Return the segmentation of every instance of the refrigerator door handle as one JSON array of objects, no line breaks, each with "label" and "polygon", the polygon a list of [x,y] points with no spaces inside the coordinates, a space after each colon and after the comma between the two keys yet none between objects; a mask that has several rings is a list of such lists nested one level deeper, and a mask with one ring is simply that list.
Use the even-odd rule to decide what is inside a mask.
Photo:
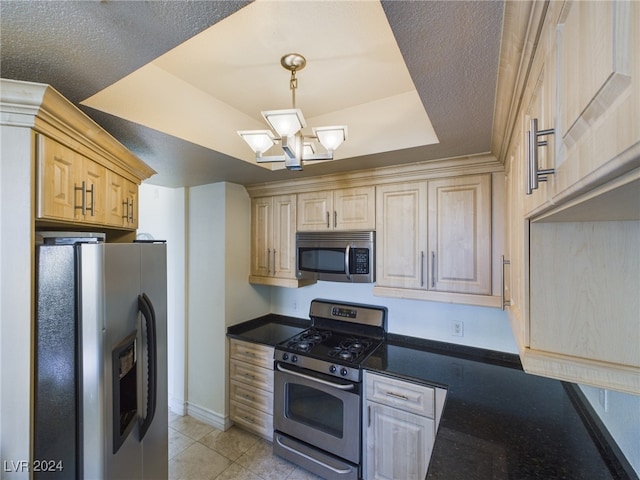
[{"label": "refrigerator door handle", "polygon": [[157,352],[156,329],[156,317],[153,305],[146,293],[142,293],[138,298],[138,307],[145,320],[148,358],[148,379],[146,401],[146,416],[142,419],[142,423],[140,427],[140,441],[142,441],[152,422],[156,411],[157,393]]}]

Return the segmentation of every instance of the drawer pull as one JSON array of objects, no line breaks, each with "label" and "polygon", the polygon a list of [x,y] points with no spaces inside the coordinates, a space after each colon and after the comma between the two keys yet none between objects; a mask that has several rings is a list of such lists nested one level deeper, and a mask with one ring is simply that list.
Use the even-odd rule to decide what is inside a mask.
[{"label": "drawer pull", "polygon": [[251,396],[253,395],[245,394],[244,397],[246,399],[255,401],[255,397]]},{"label": "drawer pull", "polygon": [[406,401],[410,400],[408,399],[410,398],[404,395],[389,391],[387,391],[386,394],[387,396],[401,400]]}]

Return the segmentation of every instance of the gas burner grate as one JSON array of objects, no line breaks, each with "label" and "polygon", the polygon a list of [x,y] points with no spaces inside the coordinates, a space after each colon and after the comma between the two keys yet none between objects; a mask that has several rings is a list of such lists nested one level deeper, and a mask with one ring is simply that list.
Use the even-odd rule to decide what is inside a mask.
[{"label": "gas burner grate", "polygon": [[331,337],[332,332],[327,330],[308,329],[287,342],[287,347],[296,350],[306,352],[310,351],[315,345],[327,340]]},{"label": "gas burner grate", "polygon": [[367,351],[373,342],[371,339],[353,337],[342,340],[339,345],[331,349],[328,353],[330,357],[352,362],[354,361],[363,354],[363,352]]}]

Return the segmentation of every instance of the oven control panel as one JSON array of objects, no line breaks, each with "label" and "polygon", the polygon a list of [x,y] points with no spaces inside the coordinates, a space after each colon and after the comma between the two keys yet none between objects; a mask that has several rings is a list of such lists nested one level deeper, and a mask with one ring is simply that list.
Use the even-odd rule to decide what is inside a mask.
[{"label": "oven control panel", "polygon": [[338,307],[333,307],[331,311],[332,316],[337,317],[348,318],[355,319],[357,315],[357,311],[353,309],[344,308]]},{"label": "oven control panel", "polygon": [[304,355],[298,355],[294,353],[283,351],[276,349],[275,354],[275,361],[294,365],[317,372],[356,382],[360,382],[360,369],[332,363],[327,361],[309,357]]}]

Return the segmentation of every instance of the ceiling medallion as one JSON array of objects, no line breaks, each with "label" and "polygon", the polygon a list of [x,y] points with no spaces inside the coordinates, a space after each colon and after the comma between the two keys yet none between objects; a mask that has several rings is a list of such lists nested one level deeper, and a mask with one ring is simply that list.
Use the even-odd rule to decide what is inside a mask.
[{"label": "ceiling medallion", "polygon": [[[312,127],[313,135],[303,135],[300,130],[307,125],[300,109],[296,109],[295,94],[297,87],[296,73],[307,65],[305,57],[297,53],[290,53],[283,56],[280,62],[282,67],[291,72],[290,81],[290,88],[292,92],[292,109],[262,111],[261,114],[272,130],[256,130],[238,131],[239,135],[245,140],[256,154],[256,163],[284,162],[287,169],[292,170],[302,170],[302,161],[307,160],[332,160],[334,151],[340,146],[347,136],[347,126]],[[283,154],[274,156],[262,156],[265,152],[278,142],[282,145]],[[314,140],[318,140],[327,152],[316,154]]]}]

